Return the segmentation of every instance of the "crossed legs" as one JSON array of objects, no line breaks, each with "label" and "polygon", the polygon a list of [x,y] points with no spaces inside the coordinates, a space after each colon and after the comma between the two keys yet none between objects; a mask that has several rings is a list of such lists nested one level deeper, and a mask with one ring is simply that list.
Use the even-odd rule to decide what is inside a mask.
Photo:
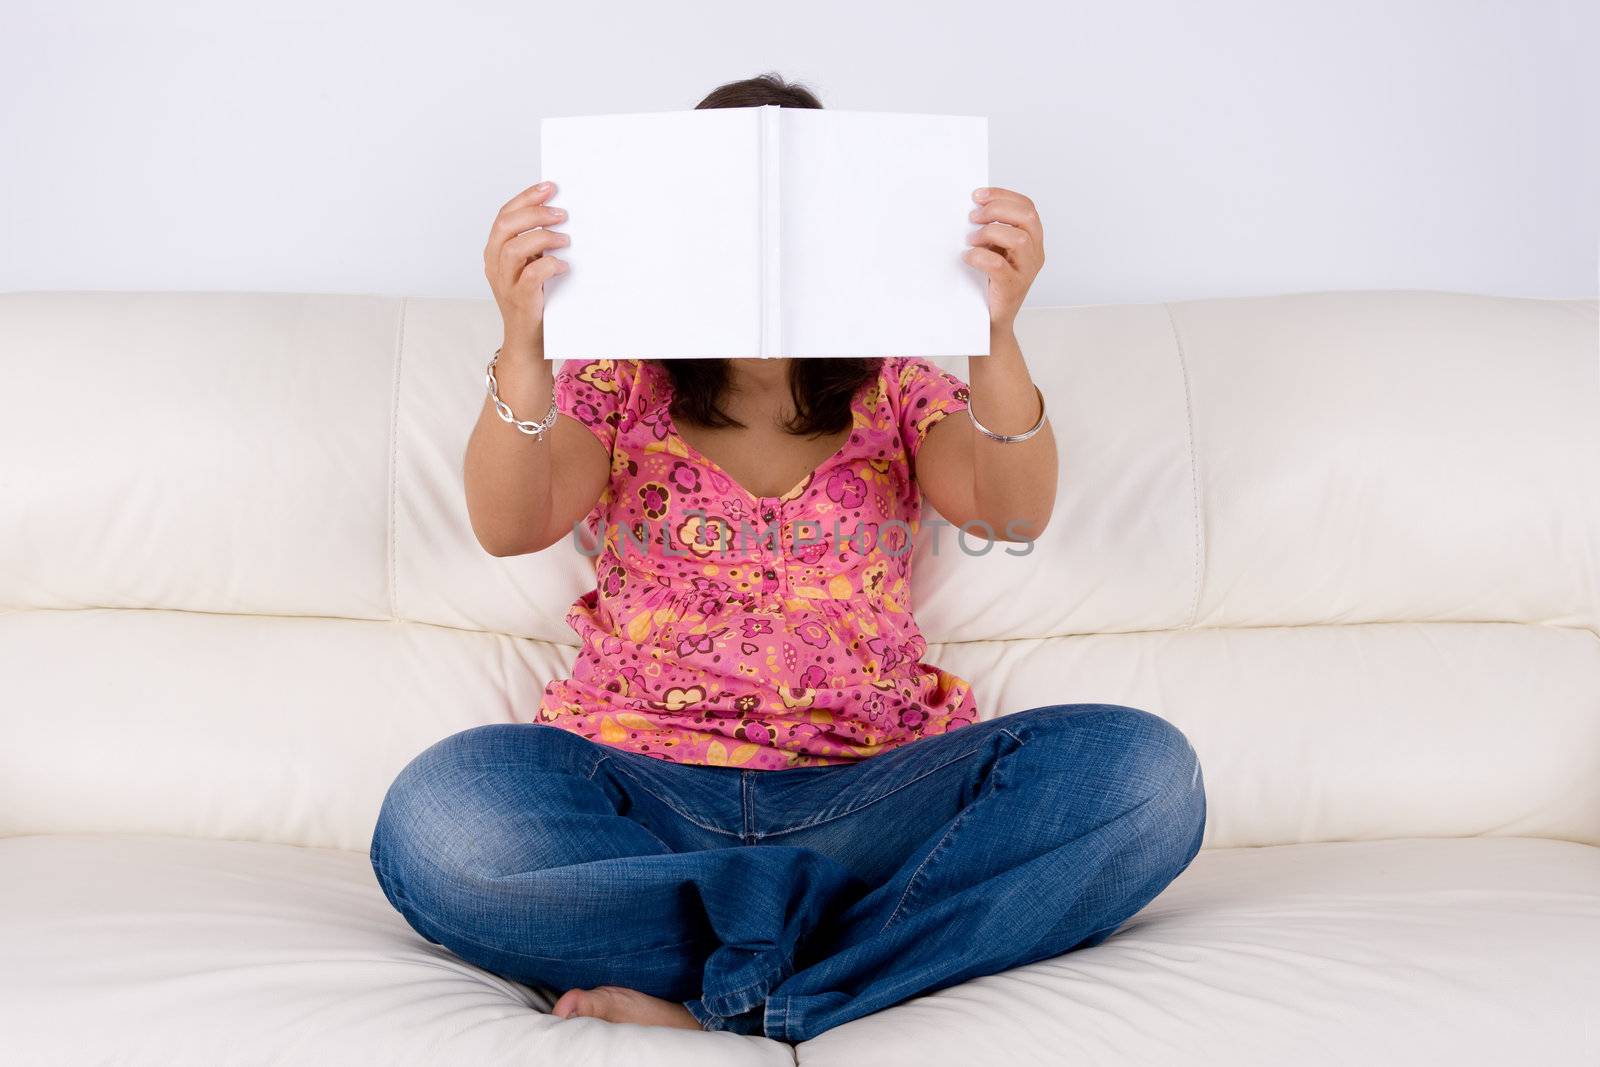
[{"label": "crossed legs", "polygon": [[1207,813],[1200,764],[1182,733],[1158,716],[1118,705],[1078,704],[1039,708],[982,722],[842,767],[759,772],[780,816],[754,827],[731,825],[743,787],[737,769],[676,766],[604,746],[555,727],[524,723],[480,727],[448,737],[418,756],[396,780],[384,802],[372,844],[373,867],[388,898],[419,934],[508,979],[569,990],[557,1008],[667,1025],[693,1025],[798,1041],[922,993],[1101,942],[1183,871],[1199,850]]}]

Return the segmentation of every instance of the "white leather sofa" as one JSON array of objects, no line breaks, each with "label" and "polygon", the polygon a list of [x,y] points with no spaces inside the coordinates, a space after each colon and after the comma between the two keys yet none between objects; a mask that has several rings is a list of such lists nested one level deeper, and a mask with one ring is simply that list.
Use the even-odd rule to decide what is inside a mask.
[{"label": "white leather sofa", "polygon": [[986,715],[1063,702],[1122,702],[1177,723],[1200,752],[1210,795],[1206,848],[1177,881],[1103,945],[919,998],[795,1047],[761,1038],[554,1020],[548,995],[476,970],[413,934],[374,883],[366,850],[383,790],[408,759],[439,737],[477,724],[530,718],[542,683],[573,654],[563,612],[591,579],[584,556],[564,545],[530,558],[491,558],[470,535],[459,472],[499,324],[490,302],[313,295],[57,293],[0,296],[0,1060],[10,1064],[768,1064],[772,1065],[1600,1063],[1600,383],[1596,304],[1419,292],[1366,292],[1028,311],[1019,329],[1064,451],[1060,500],[1048,536],[1029,557],[920,548],[917,607],[937,661],[976,681]]}]

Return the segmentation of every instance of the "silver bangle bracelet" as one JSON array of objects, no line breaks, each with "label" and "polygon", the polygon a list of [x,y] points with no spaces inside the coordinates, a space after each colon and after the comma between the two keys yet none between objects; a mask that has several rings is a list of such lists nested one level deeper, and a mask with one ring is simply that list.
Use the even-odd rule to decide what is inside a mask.
[{"label": "silver bangle bracelet", "polygon": [[969,399],[967,412],[973,425],[982,435],[1002,443],[1016,443],[1025,441],[1036,435],[1044,426],[1047,416],[1044,398],[1036,383],[1034,387],[1039,400],[1041,410],[1038,420],[1034,426],[1019,434],[1003,434],[994,432],[983,426],[974,413]]},{"label": "silver bangle bracelet", "polygon": [[550,408],[543,420],[539,422],[517,419],[509,406],[499,399],[497,381],[493,371],[501,350],[497,348],[486,369],[486,383],[488,394],[500,418],[522,432],[540,440],[555,424],[558,412],[556,401],[553,394]]}]

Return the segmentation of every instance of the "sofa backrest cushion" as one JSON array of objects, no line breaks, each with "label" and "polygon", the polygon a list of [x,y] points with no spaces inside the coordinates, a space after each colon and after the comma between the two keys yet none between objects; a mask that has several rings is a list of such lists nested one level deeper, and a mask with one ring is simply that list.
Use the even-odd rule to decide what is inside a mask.
[{"label": "sofa backrest cushion", "polygon": [[[985,715],[1073,701],[1125,702],[1169,716],[1192,736],[1208,769],[1215,845],[1420,833],[1520,832],[1600,840],[1600,389],[1595,303],[1387,291],[1025,311],[1018,330],[1063,452],[1052,526],[1028,554],[963,552],[957,535],[930,520],[916,552],[915,608],[938,661],[974,679]],[[530,719],[543,681],[571,660],[566,608],[594,580],[588,559],[569,544],[509,560],[484,554],[467,524],[460,469],[500,326],[492,302],[282,294],[43,293],[0,296],[0,832],[128,829],[361,847],[386,781],[427,742],[476,722]]]}]

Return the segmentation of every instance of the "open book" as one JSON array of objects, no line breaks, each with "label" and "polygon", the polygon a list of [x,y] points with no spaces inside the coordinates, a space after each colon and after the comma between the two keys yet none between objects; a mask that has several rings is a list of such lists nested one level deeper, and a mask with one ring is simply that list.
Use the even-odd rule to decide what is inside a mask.
[{"label": "open book", "polygon": [[980,117],[830,111],[767,107],[546,119],[541,122],[541,174],[558,186],[550,204],[567,209],[570,245],[555,252],[572,268],[546,285],[545,350],[547,359],[616,358],[931,356],[988,354],[989,333],[984,274],[964,262],[973,191],[987,183],[987,120]]}]

